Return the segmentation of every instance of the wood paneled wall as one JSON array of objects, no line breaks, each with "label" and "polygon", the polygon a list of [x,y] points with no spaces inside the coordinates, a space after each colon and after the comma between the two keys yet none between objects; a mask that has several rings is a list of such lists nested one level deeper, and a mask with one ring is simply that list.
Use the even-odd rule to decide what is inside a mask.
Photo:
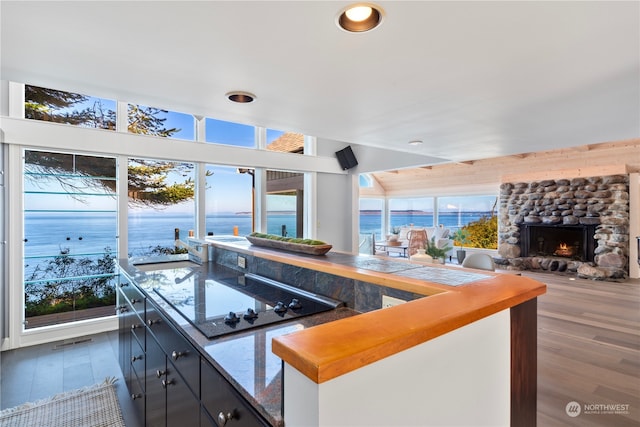
[{"label": "wood paneled wall", "polygon": [[500,183],[511,182],[621,174],[640,172],[640,137],[629,140],[587,145],[571,148],[537,152],[474,161],[383,172],[373,174],[379,186],[361,189],[361,196],[378,196],[387,197],[489,194],[498,194]]}]

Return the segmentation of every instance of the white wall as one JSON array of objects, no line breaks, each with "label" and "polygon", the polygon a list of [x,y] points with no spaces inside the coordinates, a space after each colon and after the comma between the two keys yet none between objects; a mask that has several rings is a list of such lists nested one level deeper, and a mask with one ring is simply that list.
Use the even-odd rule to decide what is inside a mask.
[{"label": "white wall", "polygon": [[289,365],[285,363],[284,380],[284,417],[287,427],[376,426],[466,426],[510,426],[510,321],[509,310],[505,310],[422,344],[318,385]]},{"label": "white wall", "polygon": [[349,174],[341,175],[317,173],[316,214],[316,230],[318,239],[332,244],[333,250],[351,252],[352,248],[353,220],[358,218],[357,211],[352,209],[352,198],[358,198],[357,192],[353,195],[353,183],[354,175]]}]

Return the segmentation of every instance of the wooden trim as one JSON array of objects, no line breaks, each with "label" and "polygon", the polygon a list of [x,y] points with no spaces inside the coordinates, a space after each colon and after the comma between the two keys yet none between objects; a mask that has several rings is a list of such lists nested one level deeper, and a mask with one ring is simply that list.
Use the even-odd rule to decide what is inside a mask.
[{"label": "wooden trim", "polygon": [[537,297],[510,308],[511,328],[511,427],[536,427],[537,399]]}]

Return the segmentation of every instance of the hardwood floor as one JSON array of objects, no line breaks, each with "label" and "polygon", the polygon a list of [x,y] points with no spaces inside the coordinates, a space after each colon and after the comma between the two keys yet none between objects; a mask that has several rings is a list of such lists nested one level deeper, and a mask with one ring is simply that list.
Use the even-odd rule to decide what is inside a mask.
[{"label": "hardwood floor", "polygon": [[[524,272],[523,274],[548,284],[547,294],[538,298],[538,426],[551,427],[579,426],[584,427],[594,426],[609,427],[640,426],[640,280],[635,280],[619,283],[584,280],[549,274]],[[579,402],[582,413],[572,418],[567,414],[566,407],[571,402]],[[612,409],[602,405],[619,405]],[[618,409],[620,413],[610,413]]]},{"label": "hardwood floor", "polygon": [[[522,274],[548,284],[548,292],[538,299],[538,392],[537,425],[541,427],[591,426],[606,427],[640,426],[640,280],[631,280],[624,283],[600,282],[542,273],[523,272]],[[0,355],[1,409],[98,382],[108,376],[118,376],[117,388],[124,416],[128,427],[136,427],[128,395],[117,362],[117,332],[92,335],[90,341],[78,339],[71,343],[53,343],[5,352]],[[582,413],[571,418],[566,411],[567,404],[577,401]],[[618,405],[621,414],[607,414],[605,405]],[[591,413],[585,413],[585,404],[590,409]]]}]

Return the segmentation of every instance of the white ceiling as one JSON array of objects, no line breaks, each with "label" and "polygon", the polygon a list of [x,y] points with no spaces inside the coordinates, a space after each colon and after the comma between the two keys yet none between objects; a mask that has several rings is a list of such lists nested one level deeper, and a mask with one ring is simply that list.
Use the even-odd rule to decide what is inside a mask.
[{"label": "white ceiling", "polygon": [[[386,17],[381,27],[368,33],[352,34],[336,28],[336,14],[351,1],[246,1],[36,2],[0,1],[1,35],[1,78],[282,130],[294,131],[347,143],[360,144],[436,157],[433,162],[470,160],[631,138],[640,136],[640,2],[580,1],[530,2],[380,1]],[[235,106],[223,96],[234,89],[256,93],[256,103]],[[407,145],[414,138],[425,141],[420,147]]]}]

